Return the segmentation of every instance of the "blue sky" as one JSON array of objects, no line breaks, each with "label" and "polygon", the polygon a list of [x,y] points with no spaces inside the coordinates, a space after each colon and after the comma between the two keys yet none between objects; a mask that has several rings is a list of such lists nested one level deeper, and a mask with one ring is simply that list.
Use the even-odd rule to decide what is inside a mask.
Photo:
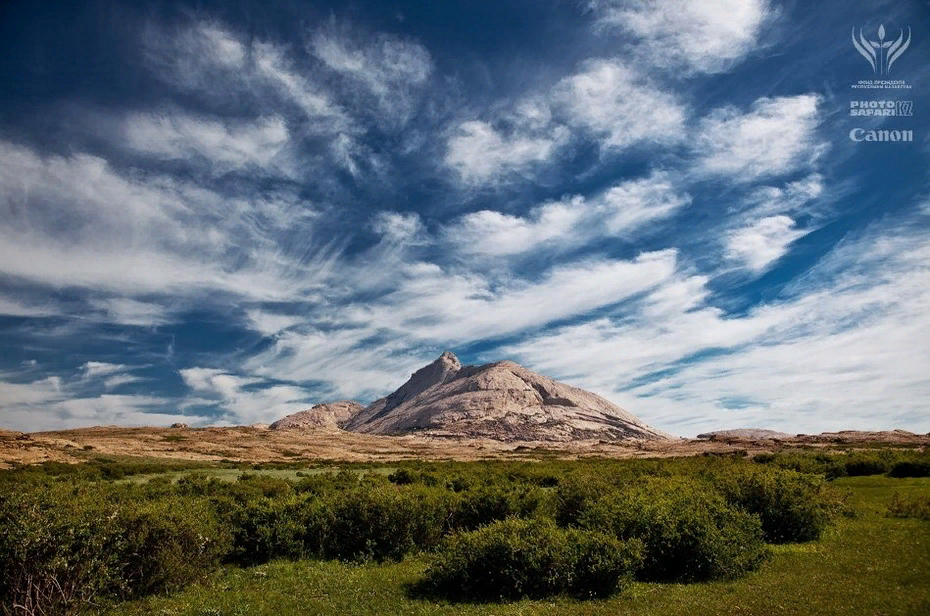
[{"label": "blue sky", "polygon": [[[366,403],[393,390],[414,370],[450,348],[467,364],[507,359],[605,396],[658,428],[681,435],[748,425],[804,433],[843,429],[930,429],[930,43],[928,2],[715,0],[552,2],[91,2],[4,2],[0,18],[0,427],[30,431],[96,425],[224,425],[268,422],[317,402],[351,397]],[[877,75],[851,36],[878,44],[910,40],[885,75]],[[912,101],[912,117],[851,117],[850,104],[861,101]],[[913,141],[853,141],[855,129],[911,131]],[[901,80],[908,88],[852,88],[862,80]]]}]

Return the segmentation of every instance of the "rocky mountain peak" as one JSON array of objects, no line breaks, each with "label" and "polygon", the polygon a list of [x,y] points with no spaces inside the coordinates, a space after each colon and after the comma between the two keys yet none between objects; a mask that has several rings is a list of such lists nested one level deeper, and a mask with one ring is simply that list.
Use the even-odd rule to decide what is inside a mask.
[{"label": "rocky mountain peak", "polygon": [[535,373],[511,361],[503,361],[477,366],[463,366],[453,353],[446,351],[436,360],[417,371],[397,390],[353,416],[345,426],[346,430],[375,434],[402,434],[414,431],[442,436],[489,438],[508,441],[566,441],[582,439],[617,440],[627,438],[664,439],[670,436],[651,428],[631,414],[597,395],[556,381]]}]

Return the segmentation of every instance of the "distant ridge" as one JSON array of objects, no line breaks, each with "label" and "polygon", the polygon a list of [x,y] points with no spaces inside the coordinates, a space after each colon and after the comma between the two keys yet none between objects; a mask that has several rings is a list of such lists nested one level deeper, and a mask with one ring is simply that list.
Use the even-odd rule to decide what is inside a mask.
[{"label": "distant ridge", "polygon": [[742,428],[744,429],[734,429],[713,431],[697,435],[697,438],[702,439],[727,438],[757,439],[782,439],[791,438],[795,435],[793,435],[768,429]]}]

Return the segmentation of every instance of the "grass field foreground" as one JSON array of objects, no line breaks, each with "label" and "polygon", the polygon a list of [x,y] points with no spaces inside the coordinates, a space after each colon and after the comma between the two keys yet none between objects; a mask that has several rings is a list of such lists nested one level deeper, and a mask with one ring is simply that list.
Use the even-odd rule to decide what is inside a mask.
[{"label": "grass field foreground", "polygon": [[565,598],[553,600],[485,604],[437,602],[417,597],[411,590],[426,568],[430,558],[420,556],[397,563],[355,565],[332,561],[276,561],[251,568],[225,567],[210,578],[179,593],[115,606],[108,614],[163,614],[199,616],[313,614],[393,614],[608,615],[629,614],[658,615],[740,614],[766,616],[774,614],[850,614],[915,615],[930,614],[930,524],[922,520],[890,518],[885,514],[895,492],[904,497],[930,495],[930,478],[897,479],[880,476],[840,478],[833,485],[848,491],[853,517],[841,517],[818,542],[773,546],[774,556],[759,570],[738,581],[689,584],[635,583],[625,593],[605,600],[581,601]]}]

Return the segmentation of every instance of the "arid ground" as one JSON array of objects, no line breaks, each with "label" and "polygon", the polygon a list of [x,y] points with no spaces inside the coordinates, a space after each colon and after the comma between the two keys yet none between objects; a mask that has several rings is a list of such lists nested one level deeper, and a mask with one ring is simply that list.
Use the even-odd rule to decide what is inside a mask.
[{"label": "arid ground", "polygon": [[73,430],[31,433],[0,431],[0,468],[47,461],[78,462],[97,456],[160,458],[167,460],[267,462],[309,460],[360,461],[387,461],[408,459],[441,460],[509,459],[551,457],[570,459],[591,456],[619,458],[681,456],[745,451],[749,454],[797,447],[850,448],[886,443],[890,446],[915,447],[930,445],[930,435],[918,435],[903,431],[873,432],[849,431],[816,435],[800,435],[785,439],[749,439],[737,438],[683,439],[667,441],[630,440],[621,442],[579,441],[568,443],[538,442],[503,442],[495,440],[413,435],[397,436],[376,436],[336,430],[272,430],[248,427],[213,428],[93,427]]}]

